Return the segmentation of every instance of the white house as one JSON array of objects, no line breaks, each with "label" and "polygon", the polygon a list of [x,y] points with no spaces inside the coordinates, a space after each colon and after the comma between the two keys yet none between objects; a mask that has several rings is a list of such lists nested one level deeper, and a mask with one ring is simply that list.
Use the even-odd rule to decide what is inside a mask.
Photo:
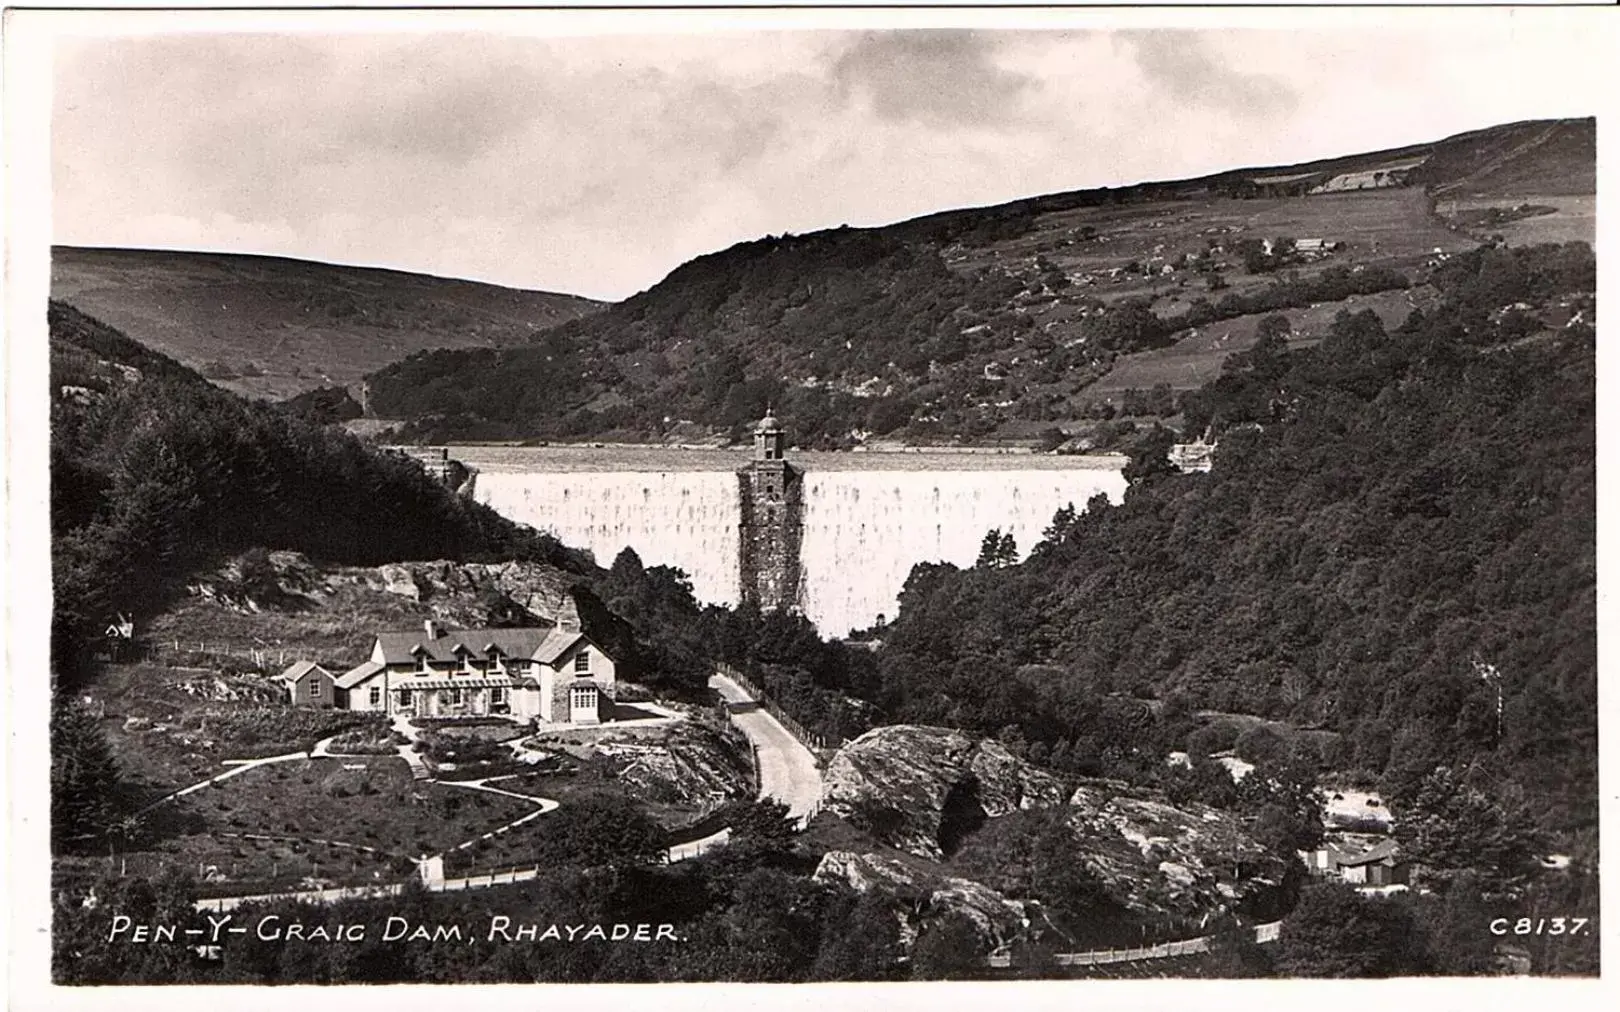
[{"label": "white house", "polygon": [[570,626],[443,631],[430,619],[419,632],[379,632],[367,660],[335,680],[343,704],[350,710],[421,716],[502,715],[560,724],[593,725],[610,718],[616,691],[615,661],[584,633]]}]

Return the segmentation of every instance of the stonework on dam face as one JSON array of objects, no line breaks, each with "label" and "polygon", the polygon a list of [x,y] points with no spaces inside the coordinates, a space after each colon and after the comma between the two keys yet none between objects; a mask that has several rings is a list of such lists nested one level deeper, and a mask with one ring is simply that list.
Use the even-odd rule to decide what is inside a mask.
[{"label": "stonework on dam face", "polygon": [[[794,601],[825,635],[836,636],[896,614],[898,593],[916,562],[945,562],[971,567],[985,532],[994,527],[1014,535],[1021,557],[1026,557],[1057,510],[1069,503],[1080,509],[1099,492],[1117,504],[1127,487],[1118,465],[1051,457],[991,457],[962,454],[795,454],[792,461],[753,461],[745,454],[677,450],[597,451],[588,471],[579,460],[594,451],[570,448],[456,452],[481,469],[476,497],[511,519],[554,533],[566,543],[591,550],[604,566],[625,546],[633,547],[646,565],[670,565],[686,571],[701,601],[732,605],[744,599],[744,555],[764,578],[767,600]],[[787,530],[777,530],[796,486],[800,526],[796,578],[786,561]],[[782,483],[773,494],[769,480],[780,462]],[[648,461],[667,461],[669,470],[650,470]],[[619,460],[635,470],[602,470]]]}]

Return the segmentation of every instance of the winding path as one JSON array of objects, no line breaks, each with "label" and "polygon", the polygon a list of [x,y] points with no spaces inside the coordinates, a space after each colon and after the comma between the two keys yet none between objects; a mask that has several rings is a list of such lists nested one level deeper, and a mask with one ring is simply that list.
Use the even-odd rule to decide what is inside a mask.
[{"label": "winding path", "polygon": [[760,797],[776,799],[788,805],[790,815],[803,824],[819,804],[823,789],[821,774],[814,754],[800,742],[736,682],[723,674],[714,673],[708,683],[727,704],[733,722],[753,744],[758,758]]}]

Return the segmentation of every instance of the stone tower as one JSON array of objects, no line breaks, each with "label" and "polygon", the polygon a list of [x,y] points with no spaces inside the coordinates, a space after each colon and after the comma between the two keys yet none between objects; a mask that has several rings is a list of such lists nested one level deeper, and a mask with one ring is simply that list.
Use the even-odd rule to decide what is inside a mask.
[{"label": "stone tower", "polygon": [[742,600],[768,610],[798,608],[801,581],[800,552],[803,528],[803,473],[785,460],[785,432],[770,412],[754,428],[754,459],[738,472],[741,509],[739,567]]}]

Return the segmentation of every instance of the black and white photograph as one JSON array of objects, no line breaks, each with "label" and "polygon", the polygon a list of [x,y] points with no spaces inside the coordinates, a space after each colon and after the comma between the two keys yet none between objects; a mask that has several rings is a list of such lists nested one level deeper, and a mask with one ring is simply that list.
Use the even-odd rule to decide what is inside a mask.
[{"label": "black and white photograph", "polygon": [[1617,35],[1610,12],[1564,9],[922,10],[7,11],[7,482],[13,933],[38,950],[35,1004],[139,985],[774,984],[1061,981],[1069,1009],[1097,982],[1600,977],[1597,170]]}]

